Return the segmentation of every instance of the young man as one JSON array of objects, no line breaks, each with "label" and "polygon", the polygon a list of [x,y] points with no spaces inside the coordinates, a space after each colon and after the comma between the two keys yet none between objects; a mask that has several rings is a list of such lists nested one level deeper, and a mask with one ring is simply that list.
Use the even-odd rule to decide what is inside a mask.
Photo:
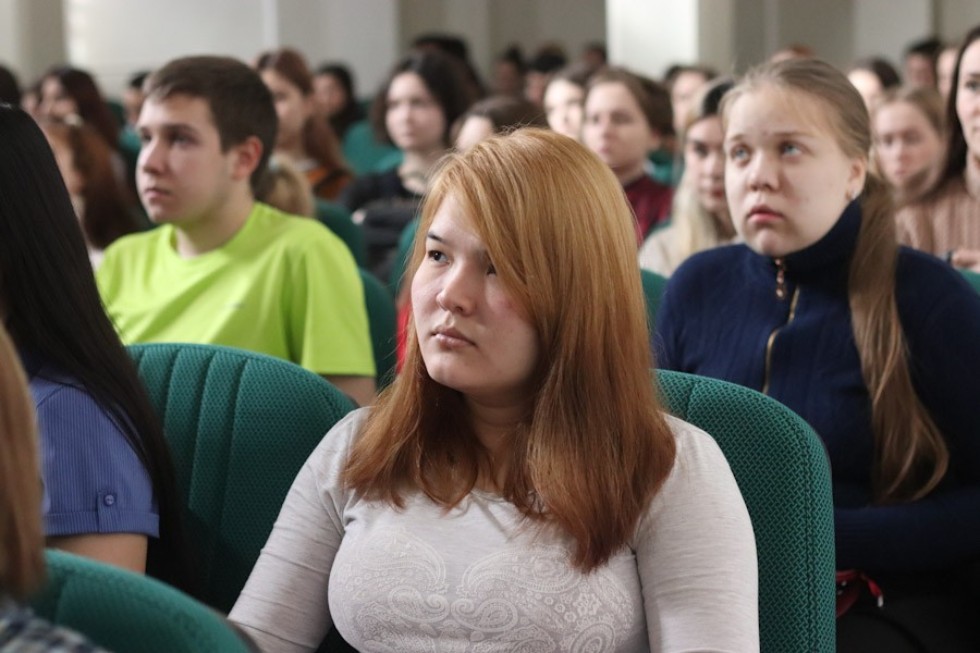
[{"label": "young man", "polygon": [[288,216],[254,199],[275,141],[277,121],[272,97],[259,76],[240,61],[217,57],[190,57],[172,61],[150,77],[137,128],[142,144],[137,167],[137,187],[148,216],[161,228],[121,239],[108,248],[97,275],[104,302],[125,342],[190,342],[228,345],[285,358],[324,376],[361,404],[371,403],[374,393],[374,364],[362,286],[356,266],[345,244],[317,222]]}]

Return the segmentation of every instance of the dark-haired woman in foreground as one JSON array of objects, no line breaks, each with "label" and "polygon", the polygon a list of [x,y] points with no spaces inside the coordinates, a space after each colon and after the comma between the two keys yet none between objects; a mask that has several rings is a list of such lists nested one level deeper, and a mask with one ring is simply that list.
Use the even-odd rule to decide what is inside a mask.
[{"label": "dark-haired woman in foreground", "polygon": [[[980,299],[958,274],[935,258],[897,246],[890,189],[867,170],[871,138],[868,115],[860,96],[840,72],[817,60],[792,60],[755,69],[725,97],[722,107],[726,161],[725,181],[731,218],[745,244],[709,250],[690,258],[670,279],[658,317],[659,362],[666,368],[720,378],[760,390],[790,407],[810,423],[826,444],[832,468],[838,569],[853,572],[848,592],[862,587],[865,577],[875,581],[838,623],[839,651],[978,651],[975,599],[962,571],[980,557],[980,441],[975,396],[980,380]],[[873,594],[884,591],[884,608],[877,607]]]},{"label": "dark-haired woman in foreground", "polygon": [[142,572],[150,563],[157,576],[180,587],[185,581],[174,473],[163,433],[133,365],[103,309],[79,225],[51,149],[39,127],[24,111],[0,106],[0,259],[0,314],[18,350],[27,373],[38,416],[45,492],[44,525],[48,545]]}]

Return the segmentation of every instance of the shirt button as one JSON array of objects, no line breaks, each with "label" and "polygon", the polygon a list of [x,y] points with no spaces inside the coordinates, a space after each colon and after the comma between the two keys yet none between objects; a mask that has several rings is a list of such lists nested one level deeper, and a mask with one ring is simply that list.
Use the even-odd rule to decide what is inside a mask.
[{"label": "shirt button", "polygon": [[115,504],[116,498],[114,494],[108,494],[104,496],[103,501],[105,505],[110,507]]}]

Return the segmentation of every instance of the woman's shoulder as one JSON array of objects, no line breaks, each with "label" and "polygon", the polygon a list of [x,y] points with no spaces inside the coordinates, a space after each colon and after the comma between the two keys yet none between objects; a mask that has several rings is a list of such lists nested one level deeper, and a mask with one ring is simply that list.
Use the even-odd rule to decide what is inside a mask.
[{"label": "woman's shoulder", "polygon": [[349,456],[351,448],[365,425],[371,413],[371,407],[365,407],[351,411],[337,422],[324,436],[310,456],[307,463],[319,483],[327,483],[337,480]]}]

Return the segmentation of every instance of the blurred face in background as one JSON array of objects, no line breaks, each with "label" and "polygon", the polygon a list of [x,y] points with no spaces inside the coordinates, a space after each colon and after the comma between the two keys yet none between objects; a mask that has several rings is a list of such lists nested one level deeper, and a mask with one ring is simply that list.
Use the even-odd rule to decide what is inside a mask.
[{"label": "blurred face in background", "polygon": [[548,84],[544,97],[544,110],[549,127],[554,131],[577,140],[581,140],[581,131],[583,119],[583,103],[585,92],[583,88],[569,81],[562,79],[556,79]]},{"label": "blurred face in background", "polygon": [[313,103],[311,98],[303,94],[300,88],[293,84],[284,76],[272,69],[267,69],[260,72],[260,76],[272,95],[278,119],[277,148],[287,149],[301,147],[303,130],[306,123],[313,113]]},{"label": "blurred face in background", "polygon": [[675,133],[682,134],[686,121],[699,90],[709,81],[705,75],[698,71],[685,71],[678,74],[671,86],[670,91]]},{"label": "blurred face in background", "polygon": [[616,81],[597,84],[589,90],[585,106],[585,121],[582,132],[584,144],[592,150],[609,166],[624,185],[642,175],[648,153],[660,146],[660,136],[655,133],[646,119],[639,102],[625,84]]},{"label": "blurred face in background", "polygon": [[693,123],[687,129],[684,148],[685,176],[689,176],[690,182],[694,184],[699,203],[707,212],[715,216],[728,217],[728,208],[725,193],[724,170],[724,134],[720,116],[709,116]]},{"label": "blurred face in background", "polygon": [[48,77],[43,82],[41,88],[41,95],[38,110],[39,114],[45,117],[58,119],[62,119],[78,113],[78,106],[75,100],[70,96],[56,77]]},{"label": "blurred face in background", "polygon": [[446,119],[441,106],[429,91],[422,78],[414,72],[404,72],[395,77],[389,87],[387,97],[387,107],[385,116],[386,128],[392,141],[399,149],[420,152],[430,152],[444,147],[444,136],[446,128]]},{"label": "blurred face in background", "polygon": [[321,73],[314,76],[313,81],[313,95],[314,107],[317,114],[327,118],[331,117],[343,109],[349,100],[346,89],[334,75]]},{"label": "blurred face in background", "polygon": [[911,184],[937,169],[943,152],[943,139],[919,108],[910,102],[896,101],[878,107],[873,115],[872,129],[879,168],[887,181],[900,191],[907,190]]},{"label": "blurred face in background", "polygon": [[868,70],[860,69],[855,69],[848,73],[847,77],[851,83],[858,91],[864,101],[866,107],[870,110],[882,95],[884,90],[880,80],[877,76]]}]

